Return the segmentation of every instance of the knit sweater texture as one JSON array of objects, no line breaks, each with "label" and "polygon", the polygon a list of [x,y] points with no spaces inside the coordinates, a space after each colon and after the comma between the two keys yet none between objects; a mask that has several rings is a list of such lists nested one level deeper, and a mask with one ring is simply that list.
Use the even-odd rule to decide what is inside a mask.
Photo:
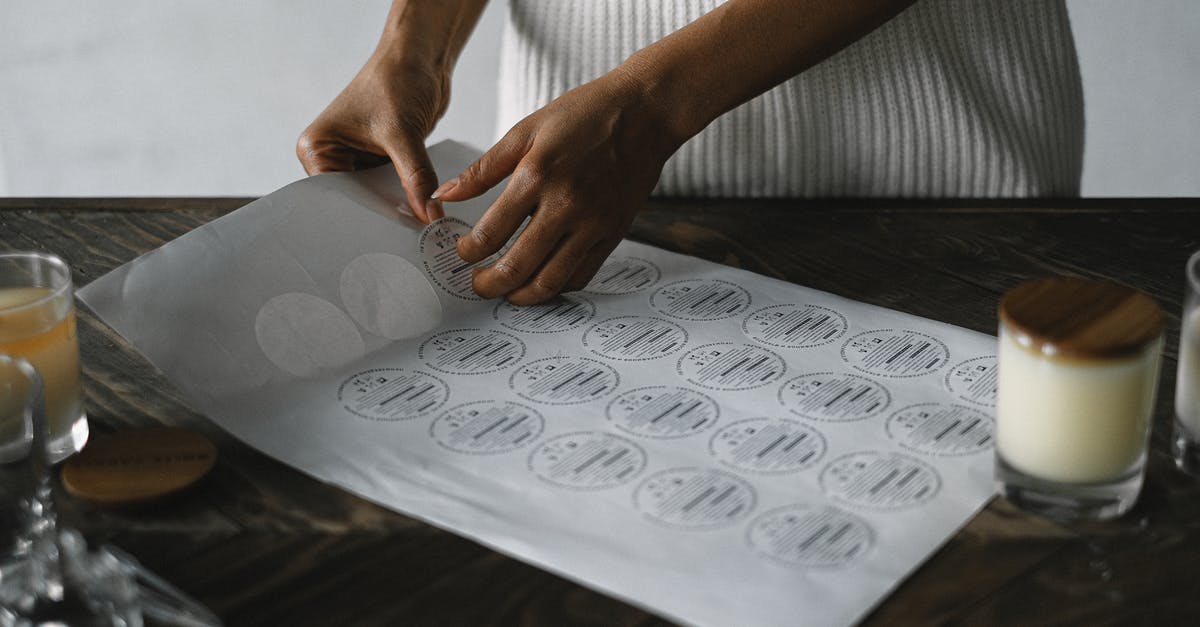
[{"label": "knit sweater texture", "polygon": [[[720,117],[682,147],[667,163],[654,193],[669,196],[734,197],[1032,197],[1079,195],[1084,129],[1081,78],[1064,0],[921,0],[879,28],[833,56]],[[632,54],[718,7],[723,0],[510,0],[509,18],[502,43],[498,121],[501,134],[524,117],[571,88],[601,76]]]}]

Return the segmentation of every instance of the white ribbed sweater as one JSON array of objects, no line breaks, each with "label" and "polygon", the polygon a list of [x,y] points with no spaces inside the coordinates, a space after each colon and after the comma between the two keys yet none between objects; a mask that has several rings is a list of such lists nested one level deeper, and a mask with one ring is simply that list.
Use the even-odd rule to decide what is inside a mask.
[{"label": "white ribbed sweater", "polygon": [[[834,56],[725,115],[684,145],[666,165],[656,195],[767,197],[880,196],[971,197],[1070,196],[1079,192],[1083,142],[1083,101],[1075,49],[1063,0],[921,0],[880,28]],[[723,0],[512,0],[501,58],[499,128],[501,134],[522,118],[570,88],[600,76],[632,54],[720,5]]]}]

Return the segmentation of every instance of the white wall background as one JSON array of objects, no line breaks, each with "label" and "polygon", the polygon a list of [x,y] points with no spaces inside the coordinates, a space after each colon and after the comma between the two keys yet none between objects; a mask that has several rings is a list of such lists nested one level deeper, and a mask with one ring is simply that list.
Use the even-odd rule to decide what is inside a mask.
[{"label": "white wall background", "polygon": [[[374,47],[390,0],[362,0],[340,3],[305,0],[206,1],[110,0],[98,4],[63,0],[5,1],[0,8],[0,195],[262,195],[304,175],[293,154],[296,136],[351,78]],[[1083,192],[1091,196],[1200,196],[1200,2],[1187,0],[1068,0],[1080,54],[1087,104],[1087,143]],[[452,137],[485,147],[495,135],[493,115],[498,44],[505,2],[493,0],[458,66],[450,109],[430,140]]]},{"label": "white wall background", "polygon": [[1068,0],[1083,76],[1087,119],[1083,194],[1091,196],[1200,196],[1200,2],[1193,0]]}]

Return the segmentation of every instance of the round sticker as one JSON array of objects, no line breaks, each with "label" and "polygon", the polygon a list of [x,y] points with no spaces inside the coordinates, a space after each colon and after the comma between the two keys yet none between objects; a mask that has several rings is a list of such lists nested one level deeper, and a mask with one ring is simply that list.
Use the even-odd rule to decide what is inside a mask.
[{"label": "round sticker", "polygon": [[849,563],[866,553],[873,543],[874,535],[869,525],[863,520],[847,512],[831,507],[820,507],[808,505],[792,505],[771,510],[756,517],[748,526],[747,541],[759,555],[788,565],[810,567],[835,567]]},{"label": "round sticker", "polygon": [[947,374],[945,379],[946,387],[961,400],[980,405],[994,407],[996,402],[998,371],[998,362],[996,356],[983,356],[964,361],[954,366]]},{"label": "round sticker", "polygon": [[419,250],[422,256],[425,271],[436,285],[454,296],[468,300],[482,300],[474,291],[472,284],[473,279],[472,268],[489,266],[499,257],[498,253],[478,262],[470,263],[464,261],[457,253],[457,243],[460,238],[469,234],[471,227],[462,220],[452,217],[445,217],[429,224],[422,230],[419,240]]},{"label": "round sticker", "polygon": [[430,413],[446,402],[449,396],[449,387],[442,380],[428,373],[400,368],[381,368],[361,372],[349,378],[340,385],[338,392],[338,400],[346,411],[363,418],[386,421],[413,419]]},{"label": "round sticker", "polygon": [[649,519],[668,526],[686,529],[708,529],[726,526],[746,517],[755,506],[756,496],[753,487],[743,479],[723,471],[701,468],[674,468],[654,474],[639,484],[634,493],[634,506]]},{"label": "round sticker", "polygon": [[643,290],[657,283],[661,275],[659,268],[653,263],[643,259],[632,257],[622,257],[614,258],[610,257],[603,265],[584,290],[596,294],[612,295],[632,293]]},{"label": "round sticker", "polygon": [[679,319],[693,321],[708,321],[726,319],[737,315],[746,310],[751,304],[751,296],[744,288],[726,281],[714,279],[687,279],[668,284],[655,291],[650,298],[650,303],[653,308],[663,314]]},{"label": "round sticker", "polygon": [[583,345],[594,353],[609,359],[625,361],[651,360],[667,356],[680,350],[687,343],[688,333],[677,324],[653,317],[633,316],[624,316],[605,320],[594,325],[585,332],[583,339]]},{"label": "round sticker", "polygon": [[619,429],[639,436],[661,438],[674,438],[685,437],[706,430],[715,424],[720,414],[719,407],[713,399],[699,392],[685,388],[664,386],[652,386],[632,390],[617,396],[607,407],[607,416]]},{"label": "round sticker", "polygon": [[564,294],[544,303],[533,305],[514,305],[505,301],[498,303],[493,311],[493,318],[505,327],[519,331],[531,333],[555,333],[577,328],[591,319],[595,313],[595,305],[589,300],[578,294]]},{"label": "round sticker", "polygon": [[871,380],[857,375],[824,372],[800,375],[784,383],[778,393],[780,404],[796,415],[813,420],[840,422],[860,420],[874,416],[885,410],[891,402],[889,392],[879,384]]},{"label": "round sticker", "polygon": [[708,389],[730,391],[752,389],[766,385],[782,377],[786,369],[785,361],[778,355],[758,346],[729,343],[714,343],[697,347],[684,354],[677,364],[677,373],[691,383]]},{"label": "round sticker", "polygon": [[277,367],[297,377],[308,377],[343,366],[365,354],[365,344],[354,322],[334,304],[315,295],[292,292],[273,297],[260,308],[255,319],[255,336],[264,355]]},{"label": "round sticker", "polygon": [[339,284],[339,293],[345,309],[356,322],[373,334],[390,339],[402,339],[419,336],[437,327],[441,323],[443,313],[439,298],[430,281],[422,271],[401,256],[383,253],[369,253],[355,258],[343,269]]},{"label": "round sticker", "polygon": [[453,451],[471,454],[498,454],[518,449],[534,441],[544,429],[544,417],[534,409],[512,402],[486,400],[459,405],[444,412],[431,424],[430,434],[439,444]]},{"label": "round sticker", "polygon": [[846,341],[841,352],[843,360],[857,370],[878,376],[897,377],[915,377],[935,372],[944,366],[949,358],[949,351],[945,344],[936,338],[916,331],[887,329],[861,333]]},{"label": "round sticker", "polygon": [[523,342],[510,334],[493,330],[469,329],[459,329],[436,334],[422,343],[418,350],[418,356],[431,368],[446,373],[466,375],[481,374],[498,371],[516,364],[525,354],[526,348]]},{"label": "round sticker", "polygon": [[814,305],[786,304],[778,304],[758,309],[745,318],[742,326],[745,334],[755,340],[769,345],[786,348],[809,348],[833,342],[844,334],[848,327],[846,318],[834,310]]},{"label": "round sticker", "polygon": [[593,359],[576,357],[550,357],[527,363],[516,370],[510,378],[509,387],[523,398],[546,404],[563,405],[583,403],[601,398],[613,392],[619,383],[619,374],[611,367]]},{"label": "round sticker", "polygon": [[906,448],[920,452],[939,455],[964,455],[990,450],[992,446],[994,426],[992,418],[981,411],[964,406],[938,403],[922,403],[899,409],[889,417],[886,427],[889,436]]},{"label": "round sticker", "polygon": [[821,473],[820,482],[825,493],[831,498],[851,505],[879,509],[900,509],[930,501],[940,490],[941,480],[934,468],[919,460],[903,454],[868,451],[843,456],[829,463]]},{"label": "round sticker", "polygon": [[721,463],[739,470],[762,473],[790,473],[812,466],[822,458],[826,450],[825,438],[814,429],[795,421],[785,419],[761,417],[738,421],[724,427],[713,436],[710,443],[710,451]]},{"label": "round sticker", "polygon": [[542,479],[557,486],[582,490],[591,490],[611,488],[626,483],[639,475],[645,467],[647,458],[645,452],[636,444],[617,435],[599,432],[578,432],[558,436],[540,444],[531,454],[528,461],[530,470]]}]

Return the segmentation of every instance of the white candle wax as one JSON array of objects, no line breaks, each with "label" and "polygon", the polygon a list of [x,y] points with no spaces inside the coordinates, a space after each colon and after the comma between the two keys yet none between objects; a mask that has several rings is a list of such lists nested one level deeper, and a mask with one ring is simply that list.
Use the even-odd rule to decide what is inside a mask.
[{"label": "white candle wax", "polygon": [[997,445],[999,453],[1009,465],[1030,476],[1065,483],[1091,483],[1116,479],[1134,467],[1144,451],[1150,427],[1160,359],[1161,337],[1138,354],[1121,359],[1080,359],[1049,356],[1018,342],[1014,334],[1001,328],[999,347],[999,372],[997,406]]},{"label": "white candle wax", "polygon": [[1200,308],[1196,308],[1187,315],[1182,322],[1175,404],[1176,414],[1179,420],[1194,439],[1200,439]]}]

